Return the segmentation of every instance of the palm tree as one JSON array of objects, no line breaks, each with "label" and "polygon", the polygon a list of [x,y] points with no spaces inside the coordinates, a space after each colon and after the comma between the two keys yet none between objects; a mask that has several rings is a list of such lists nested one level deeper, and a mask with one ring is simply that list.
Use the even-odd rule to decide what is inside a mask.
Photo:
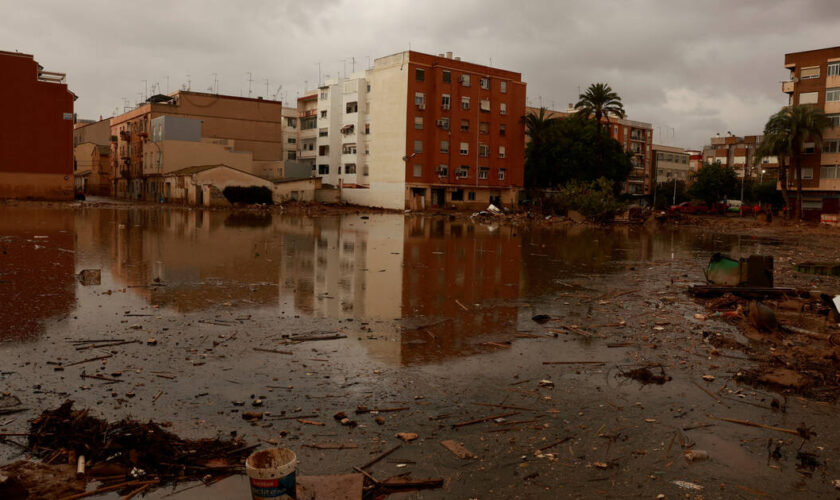
[{"label": "palm tree", "polygon": [[546,107],[541,107],[538,112],[531,111],[521,118],[521,122],[525,125],[525,133],[536,146],[541,146],[547,139],[548,132],[554,125],[559,118],[548,116]]},{"label": "palm tree", "polygon": [[587,119],[594,117],[596,124],[596,134],[597,148],[600,162],[603,162],[602,140],[601,135],[602,119],[611,115],[621,118],[625,118],[625,113],[621,99],[611,88],[607,83],[595,83],[590,85],[584,94],[580,94],[578,103],[574,106],[580,116]]},{"label": "palm tree", "polygon": [[772,140],[780,142],[779,147],[784,149],[789,156],[796,175],[797,189],[797,201],[795,209],[795,216],[800,219],[802,215],[802,171],[801,161],[803,145],[807,141],[812,140],[816,143],[821,143],[823,130],[830,126],[830,121],[822,110],[810,105],[787,106],[770,117],[765,127],[765,134],[776,137]]},{"label": "palm tree", "polygon": [[530,139],[526,149],[525,177],[529,198],[533,199],[536,186],[542,183],[550,176],[548,170],[552,168],[551,161],[545,146],[552,141],[551,133],[560,118],[550,117],[545,107],[541,107],[538,112],[530,111],[519,120],[524,124],[526,136]]},{"label": "palm tree", "polygon": [[607,83],[594,83],[588,88],[585,93],[579,95],[579,100],[575,107],[580,115],[586,118],[594,117],[596,121],[596,128],[600,135],[601,121],[604,116],[614,115],[621,118],[625,118],[625,113],[621,99],[611,88]]}]

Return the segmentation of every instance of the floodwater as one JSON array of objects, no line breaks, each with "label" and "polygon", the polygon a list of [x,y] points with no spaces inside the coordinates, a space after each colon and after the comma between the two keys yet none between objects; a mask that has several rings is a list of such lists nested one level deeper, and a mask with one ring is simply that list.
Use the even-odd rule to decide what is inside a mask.
[{"label": "floodwater", "polygon": [[[514,497],[535,498],[685,494],[673,480],[706,484],[707,497],[747,497],[772,485],[793,494],[831,494],[830,481],[802,476],[795,471],[796,439],[787,439],[787,462],[767,465],[767,431],[701,426],[692,437],[714,457],[706,463],[689,465],[683,462],[674,426],[707,425],[707,413],[762,420],[772,395],[760,391],[738,390],[753,406],[725,408],[687,382],[714,371],[722,382],[746,361],[713,359],[703,352],[702,325],[690,319],[703,308],[685,297],[685,285],[702,281],[701,266],[714,251],[742,255],[790,250],[791,242],[691,228],[654,231],[631,227],[599,228],[487,222],[451,217],[383,214],[310,217],[152,207],[49,208],[0,206],[0,387],[20,398],[31,411],[11,420],[0,417],[0,431],[25,432],[27,420],[69,398],[109,419],[129,417],[171,422],[173,431],[191,438],[237,433],[247,439],[293,447],[299,455],[303,474],[344,473],[393,445],[395,432],[418,432],[422,437],[372,469],[379,478],[410,471],[417,477],[445,476],[448,487],[415,494],[421,498]],[[501,427],[503,421],[450,430],[448,424],[503,412],[492,404],[537,407],[541,413],[508,417],[528,423],[523,430]],[[312,415],[328,425],[314,428],[287,417],[253,426],[241,419],[233,401],[266,400],[261,410],[288,417]],[[333,425],[333,413],[367,407],[409,406],[411,410],[391,413],[383,426],[362,415],[357,430]],[[647,360],[667,366],[673,381],[661,386],[643,386],[616,375]],[[828,419],[835,409],[803,402],[783,416],[771,415],[772,424],[795,428],[804,419]],[[530,319],[537,314],[549,314],[574,328],[604,331],[595,338],[556,334]],[[436,442],[455,437],[481,458],[462,464]],[[140,341],[111,349],[79,350],[70,341],[114,338]],[[249,498],[241,477],[214,486],[217,497]],[[288,345],[289,334],[337,334],[341,339]],[[572,439],[552,456],[535,458],[533,449],[564,437]],[[323,451],[307,448],[312,442],[358,443],[357,449]],[[84,269],[101,269],[100,285],[83,285],[75,276]],[[834,431],[826,428],[822,456],[840,451]],[[151,493],[153,499],[176,491],[176,498],[198,498],[203,487],[177,494],[177,487]],[[20,457],[18,449],[0,444],[0,464]],[[124,381],[114,385],[81,377],[93,372]],[[292,357],[254,349],[290,349]],[[573,365],[594,359],[604,365]],[[565,361],[571,365],[544,365],[548,361]],[[104,353],[108,359],[85,362]],[[591,463],[610,464],[604,471]]]}]

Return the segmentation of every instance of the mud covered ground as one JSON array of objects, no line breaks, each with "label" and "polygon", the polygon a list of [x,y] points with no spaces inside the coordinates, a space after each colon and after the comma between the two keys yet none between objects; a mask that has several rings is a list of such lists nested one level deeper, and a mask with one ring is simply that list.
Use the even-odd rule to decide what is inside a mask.
[{"label": "mud covered ground", "polygon": [[[412,498],[684,497],[727,498],[833,496],[840,471],[835,463],[840,448],[835,391],[827,380],[821,393],[764,383],[743,374],[775,366],[766,353],[807,348],[805,340],[749,332],[741,320],[726,318],[685,292],[690,285],[703,282],[702,267],[714,251],[737,256],[768,253],[776,258],[776,285],[839,293],[837,278],[796,274],[794,262],[838,259],[839,232],[805,226],[758,226],[753,221],[701,219],[669,226],[603,228],[380,214],[315,217],[224,213],[154,207],[53,207],[23,206],[0,208],[0,297],[5,305],[0,315],[0,389],[18,398],[27,411],[0,417],[0,433],[26,433],[31,419],[69,399],[102,419],[154,419],[182,438],[242,437],[247,443],[289,447],[298,454],[301,474],[347,473],[401,443],[396,433],[419,435],[368,469],[379,480],[401,473],[446,479],[444,488],[403,495]],[[144,498],[249,498],[247,480],[240,475],[210,486],[183,483],[149,490]],[[25,438],[7,437],[0,447],[0,464],[20,459]],[[82,285],[73,275],[92,268],[101,269],[100,285]],[[461,459],[439,443],[454,439],[478,458]],[[358,425],[343,425],[332,417],[342,411]],[[261,412],[263,418],[244,420],[243,412]],[[832,335],[829,323],[808,325]],[[689,462],[683,455],[690,450],[702,459]],[[341,337],[333,340],[293,340],[321,336]],[[538,313],[550,317],[542,324],[531,319]],[[798,318],[780,314],[780,320],[794,324]]]}]

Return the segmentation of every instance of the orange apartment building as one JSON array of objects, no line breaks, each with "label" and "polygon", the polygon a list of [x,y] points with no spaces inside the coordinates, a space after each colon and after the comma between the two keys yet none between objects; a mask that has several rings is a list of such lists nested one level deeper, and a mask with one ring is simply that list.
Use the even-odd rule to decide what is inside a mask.
[{"label": "orange apartment building", "polygon": [[516,204],[524,179],[524,129],[520,119],[524,113],[526,85],[518,73],[462,61],[451,53],[435,55],[407,51],[376,59],[373,69],[367,71],[365,77],[369,86],[365,100],[370,104],[369,126],[364,135],[369,147],[369,173],[362,186],[342,191],[342,198],[354,203],[398,209],[423,209],[437,207],[485,208],[490,203],[505,205]]},{"label": "orange apartment building", "polygon": [[181,90],[168,95],[155,95],[132,110],[111,119],[111,152],[115,197],[156,200],[160,196],[162,179],[149,180],[143,171],[144,151],[151,148],[152,153],[159,152],[158,164],[165,161],[162,157],[164,153],[150,138],[151,120],[161,116],[171,116],[201,120],[201,137],[226,146],[233,152],[251,152],[254,170],[262,170],[265,164],[282,162],[284,158],[282,102],[278,101],[195,92]]},{"label": "orange apartment building", "polygon": [[[651,150],[653,131],[652,124],[614,117],[606,117],[602,119],[604,126],[608,128],[611,137],[620,143],[626,152],[632,153],[631,161],[633,168],[624,184],[623,193],[639,196],[644,196],[653,194],[653,185],[655,181],[653,171],[653,163]],[[571,103],[566,111],[546,110],[546,117],[562,119],[576,113]],[[539,115],[540,108],[528,107],[527,112]]]},{"label": "orange apartment building", "polygon": [[[811,104],[823,110],[831,120],[832,126],[824,131],[822,144],[812,142],[804,144],[802,159],[802,172],[803,186],[802,201],[803,215],[808,218],[819,218],[822,213],[835,214],[840,213],[840,46],[785,54],[785,68],[790,71],[790,81],[782,82],[782,91],[788,95],[789,105]],[[791,189],[790,193],[792,201],[797,198],[795,174],[791,173],[788,177]]]},{"label": "orange apartment building", "polygon": [[526,85],[518,73],[461,61],[450,54],[436,56],[414,52],[408,52],[408,100],[406,157],[406,207],[416,209],[449,205],[471,205],[484,208],[490,203],[500,206],[516,204],[519,190],[524,186],[524,127],[520,120],[525,111]]},{"label": "orange apartment building", "polygon": [[73,132],[75,95],[67,89],[64,74],[45,71],[32,55],[13,52],[0,51],[0,92],[5,97],[3,101],[3,120],[0,126],[0,198],[73,200]]}]

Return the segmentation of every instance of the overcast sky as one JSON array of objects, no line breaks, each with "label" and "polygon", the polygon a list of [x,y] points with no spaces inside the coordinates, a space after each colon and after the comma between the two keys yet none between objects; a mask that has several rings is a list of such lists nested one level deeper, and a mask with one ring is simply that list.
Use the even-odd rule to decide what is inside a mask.
[{"label": "overcast sky", "polygon": [[528,85],[529,104],[564,109],[591,82],[607,82],[622,97],[629,118],[654,124],[654,142],[693,148],[701,147],[714,133],[759,134],[767,117],[787,102],[778,82],[786,77],[784,53],[840,45],[840,7],[837,0],[588,0],[584,1],[536,0],[357,0],[264,1],[192,0],[128,2],[109,0],[3,2],[0,6],[0,49],[32,53],[47,70],[67,73],[71,90],[77,94],[76,111],[83,119],[122,113],[124,102],[135,104],[157,84],[164,94],[190,83],[192,90],[208,91],[217,76],[220,93],[248,96],[250,83],[252,96],[278,95],[292,105],[302,90],[317,83],[319,61],[322,78],[351,72],[365,68],[374,58],[409,49],[435,54],[449,50],[466,60],[520,72]]}]

